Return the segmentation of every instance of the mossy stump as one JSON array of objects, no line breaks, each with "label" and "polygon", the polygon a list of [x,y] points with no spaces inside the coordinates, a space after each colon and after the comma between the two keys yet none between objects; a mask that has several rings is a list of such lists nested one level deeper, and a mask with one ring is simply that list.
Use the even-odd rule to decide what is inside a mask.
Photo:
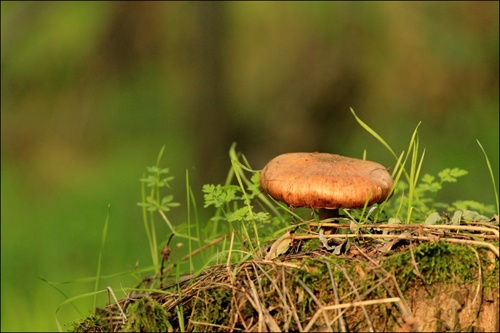
[{"label": "mossy stump", "polygon": [[[499,331],[499,260],[488,248],[442,242],[403,242],[392,250],[391,255],[377,255],[369,251],[371,244],[363,241],[339,257],[321,249],[308,252],[282,255],[272,260],[250,260],[237,266],[215,265],[199,275],[164,287],[162,291],[131,296],[119,302],[121,308],[127,312],[127,321],[120,319],[118,305],[112,304],[97,310],[104,331],[151,331],[153,327],[140,321],[160,323],[160,331],[241,331],[476,331]],[[163,311],[155,312],[159,305]]]}]

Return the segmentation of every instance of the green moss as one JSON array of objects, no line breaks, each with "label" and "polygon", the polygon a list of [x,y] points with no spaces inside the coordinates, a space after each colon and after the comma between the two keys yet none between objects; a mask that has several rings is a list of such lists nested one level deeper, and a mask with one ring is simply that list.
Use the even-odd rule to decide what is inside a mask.
[{"label": "green moss", "polygon": [[127,313],[128,321],[121,331],[126,332],[165,332],[174,330],[168,320],[168,315],[162,306],[156,301],[150,298],[144,297],[130,305],[127,309]]},{"label": "green moss", "polygon": [[104,332],[108,331],[108,329],[105,325],[100,316],[92,314],[87,317],[81,321],[71,324],[72,327],[67,331],[74,332]]},{"label": "green moss", "polygon": [[491,251],[484,249],[478,250],[480,258],[481,258],[483,274],[483,284],[485,288],[491,289],[498,290],[499,284],[500,269],[499,268],[499,260],[495,257],[491,255]]},{"label": "green moss", "polygon": [[[232,270],[237,275],[229,280],[226,270],[214,270],[200,281],[196,293],[187,295],[182,301],[183,308],[170,307],[169,318],[162,306],[149,298],[140,299],[127,307],[128,322],[122,331],[168,331],[185,329],[189,331],[244,330],[250,324],[255,324],[261,315],[255,302],[259,302],[279,325],[285,322],[289,331],[296,331],[303,325],[311,320],[311,316],[320,308],[315,298],[322,304],[348,303],[362,299],[378,300],[393,297],[391,292],[398,285],[403,292],[425,284],[425,290],[431,294],[443,291],[442,284],[462,284],[477,285],[480,276],[483,287],[497,290],[499,265],[496,257],[488,249],[444,242],[434,242],[411,246],[411,250],[405,247],[399,248],[397,253],[387,257],[377,257],[375,261],[354,255],[339,256],[318,251],[291,257],[290,261],[271,264],[258,261],[247,262]],[[401,325],[400,312],[394,304],[379,303],[368,306],[374,325],[384,331]],[[361,308],[355,306],[343,310],[348,331],[367,330],[366,321]],[[74,326],[74,331],[105,331],[99,317],[90,317]],[[327,327],[321,315],[310,329],[319,330]],[[292,304],[297,315],[291,318],[286,310],[287,305]],[[341,329],[337,321],[331,327],[335,332]],[[184,315],[184,322],[178,321],[176,315]],[[332,284],[334,284],[338,295],[336,300]],[[439,288],[427,287],[433,283]],[[396,281],[389,276],[396,276]]]},{"label": "green moss", "polygon": [[[224,325],[229,322],[230,312],[227,310],[231,308],[231,303],[232,291],[228,289],[218,287],[216,288],[211,288],[201,292],[195,300],[193,307],[194,307],[194,311],[192,319],[197,322],[208,323],[220,325]],[[205,331],[208,326],[200,325],[194,325],[194,331]]]},{"label": "green moss", "polygon": [[316,250],[322,247],[323,246],[321,242],[318,238],[314,238],[306,241],[305,240],[301,247],[301,251],[305,253],[308,252]]},{"label": "green moss", "polygon": [[[382,265],[385,269],[393,273],[403,291],[407,288],[410,282],[421,282],[428,285],[439,282],[448,283],[460,283],[473,282],[477,280],[478,262],[476,255],[470,247],[462,245],[452,244],[445,242],[436,242],[432,243],[423,243],[413,249],[414,261],[409,250],[391,256],[385,259]],[[421,277],[416,274],[415,262],[420,273]]]}]

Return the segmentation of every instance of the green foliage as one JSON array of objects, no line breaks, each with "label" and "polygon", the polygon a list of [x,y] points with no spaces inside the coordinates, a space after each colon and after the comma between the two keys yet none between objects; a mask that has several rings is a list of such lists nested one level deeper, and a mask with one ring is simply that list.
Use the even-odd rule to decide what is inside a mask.
[{"label": "green foliage", "polygon": [[[149,244],[153,265],[157,267],[160,265],[159,258],[158,241],[156,236],[155,213],[159,214],[173,235],[192,241],[197,239],[188,235],[182,234],[179,229],[173,225],[165,214],[165,212],[169,212],[171,208],[180,206],[180,204],[174,201],[173,194],[164,194],[162,190],[170,189],[169,182],[175,178],[168,175],[169,168],[160,168],[160,163],[165,147],[164,145],[159,152],[155,166],[147,167],[147,173],[139,180],[142,184],[142,200],[137,204],[142,207],[143,215],[143,221]],[[148,195],[146,192],[146,187],[150,189]],[[188,225],[188,229],[192,226]]]},{"label": "green foliage", "polygon": [[247,196],[240,195],[244,192],[239,186],[231,185],[219,185],[207,184],[203,186],[204,199],[205,201],[204,208],[212,206],[218,208],[222,208],[223,214],[222,216],[214,216],[213,219],[226,221],[230,223],[237,222],[271,223],[270,213],[266,212],[254,212],[254,207],[251,202],[259,192],[255,191],[258,186],[259,173],[257,172],[251,176],[251,182],[247,188]]},{"label": "green foliage", "polygon": [[490,161],[487,154],[485,150],[479,141],[480,140],[476,140],[483,153],[489,172],[491,179],[492,184],[495,197],[496,205],[496,214],[500,214],[500,209],[499,196],[498,191],[496,186],[495,175],[492,168]]},{"label": "green foliage", "polygon": [[[228,310],[231,308],[232,298],[232,293],[230,289],[220,287],[222,288],[213,288],[201,291],[194,303],[193,320],[200,323],[217,323],[220,325],[224,325],[229,319],[230,314]],[[195,324],[194,331],[203,331],[207,330],[207,326],[203,325],[196,326]]]},{"label": "green foliage", "polygon": [[449,211],[464,210],[473,210],[478,212],[482,214],[484,214],[487,212],[492,212],[494,211],[494,207],[493,205],[489,205],[471,200],[459,200],[454,202],[453,202],[452,206],[448,208]]},{"label": "green foliage", "polygon": [[[443,242],[434,242],[430,243],[422,243],[413,249],[414,261],[410,251],[405,251],[391,256],[385,259],[382,265],[385,269],[395,272],[395,276],[399,284],[403,291],[412,283],[419,282],[429,285],[440,282],[449,283],[462,283],[473,282],[475,278],[475,272],[478,268],[478,262],[474,253],[469,247]],[[418,263],[418,269],[420,276],[416,275],[415,264]]]},{"label": "green foliage", "polygon": [[[406,207],[406,215],[404,218],[408,224],[410,223],[412,214],[414,201],[417,200],[416,193],[416,187],[425,154],[425,149],[420,154],[419,146],[418,127],[421,125],[418,123],[410,139],[408,147],[406,152],[404,151],[398,156],[387,142],[381,136],[358,117],[351,107],[350,110],[356,120],[364,129],[378,140],[393,156],[396,160],[396,164],[393,171],[392,176],[394,180],[393,190],[391,192],[392,195],[398,187],[404,187],[404,184],[399,185],[401,176],[404,175],[408,186],[406,196],[402,197],[403,200],[395,212],[395,218],[399,215],[401,208]],[[375,220],[383,210],[388,201],[388,199],[381,204],[380,210],[376,212]],[[406,167],[408,160],[409,162],[409,171]]]},{"label": "green foliage", "polygon": [[457,182],[457,178],[467,175],[468,171],[457,168],[449,169],[451,168],[446,168],[438,173],[439,181],[436,181],[436,177],[429,174],[425,174],[421,179],[421,183],[417,186],[417,192],[420,194],[427,191],[431,193],[436,193],[442,189],[442,184],[446,182],[450,183]]},{"label": "green foliage", "polygon": [[[164,175],[168,173],[168,169],[162,169],[158,166],[165,147],[163,146],[160,151],[157,160],[156,166],[146,168],[149,174],[145,174],[140,180],[142,184],[142,201],[138,205],[142,207],[144,227],[147,235],[153,264],[155,266],[159,266],[158,247],[156,236],[155,219],[154,212],[158,210],[161,211],[161,204],[163,199],[161,198],[160,189],[164,187],[168,187],[168,182],[172,180],[172,177],[160,178]],[[146,187],[150,187],[149,195],[146,194]]]},{"label": "green foliage", "polygon": [[[261,237],[264,236],[264,241],[274,236],[276,232],[286,226],[285,222],[288,215],[284,212],[279,212],[274,203],[270,201],[269,197],[261,192],[259,182],[260,172],[252,169],[243,154],[237,153],[233,144],[229,152],[232,167],[229,171],[225,185],[205,184],[202,189],[204,196],[204,208],[215,208],[214,214],[210,219],[212,226],[213,233],[219,233],[225,231],[234,232],[238,241],[230,244],[232,250],[241,251],[242,258],[248,254],[253,257],[257,255],[261,246]],[[226,247],[223,252],[230,248]]]},{"label": "green foliage", "polygon": [[[172,176],[166,176],[169,172],[168,168],[159,169],[157,166],[147,167],[148,174],[139,180],[148,187],[152,188],[151,189],[150,195],[146,197],[146,202],[141,202],[137,204],[142,207],[151,212],[158,210],[166,212],[171,208],[180,206],[180,204],[176,202],[173,202],[173,195],[166,195],[162,197],[160,194],[160,190],[163,188],[170,188],[169,183],[175,178]],[[163,146],[162,152],[164,148]]]},{"label": "green foliage", "polygon": [[205,184],[202,189],[204,193],[204,197],[205,201],[204,208],[206,208],[212,205],[218,208],[236,199],[237,200],[241,198],[236,196],[236,192],[241,190],[238,186],[232,185],[225,185],[225,186],[209,184]]},{"label": "green foliage", "polygon": [[107,233],[109,222],[109,205],[108,207],[108,213],[105,222],[102,235],[101,242],[101,246],[99,254],[98,261],[96,276],[95,287],[94,292],[96,293],[94,297],[94,309],[97,305],[97,293],[99,288],[99,284],[101,277],[102,262],[102,258],[104,247],[106,241]]},{"label": "green foliage", "polygon": [[[259,172],[251,169],[245,157],[235,151],[235,144],[229,151],[232,165],[225,184],[205,184],[202,188],[205,209],[215,208],[214,213],[202,231],[197,215],[195,217],[196,223],[191,223],[188,217],[188,223],[178,224],[172,223],[166,214],[171,208],[178,207],[179,203],[175,202],[172,194],[168,192],[173,177],[169,175],[169,169],[160,167],[160,161],[164,151],[164,147],[160,150],[156,165],[147,168],[147,172],[140,180],[142,184],[142,201],[137,204],[142,207],[144,224],[149,243],[154,266],[158,268],[160,261],[159,254],[160,246],[156,236],[158,232],[155,218],[159,215],[167,225],[169,232],[173,235],[188,241],[189,254],[198,247],[205,247],[202,256],[212,258],[203,260],[204,265],[214,262],[219,262],[228,256],[234,256],[239,254],[238,259],[248,256],[255,257],[261,247],[260,235],[266,235],[265,239],[273,236],[277,230],[284,226],[285,216],[278,212],[267,196],[261,193],[259,185]],[[187,207],[197,207],[191,192],[187,176],[186,175],[187,201]],[[231,242],[224,241],[213,250],[211,241],[231,234]],[[190,270],[195,269],[190,255]],[[267,227],[272,232],[264,232]]]},{"label": "green foliage", "polygon": [[70,324],[71,328],[68,330],[71,332],[106,332],[110,330],[105,326],[105,325],[100,316],[92,314],[87,317],[81,321]]},{"label": "green foliage", "polygon": [[[434,211],[436,207],[448,209],[449,204],[436,202],[436,197],[438,193],[443,187],[443,183],[453,183],[457,182],[457,179],[468,174],[466,170],[455,168],[451,169],[447,168],[438,173],[438,181],[435,176],[426,173],[420,180],[415,189],[417,199],[415,203],[415,208],[424,216],[426,216]],[[404,184],[404,181],[400,182]]]},{"label": "green foliage", "polygon": [[[419,213],[419,218],[414,219],[416,222],[425,220],[425,224],[435,224],[446,220],[435,211],[440,208],[444,213],[450,212],[454,213],[454,218],[450,221],[454,224],[458,224],[462,221],[478,221],[482,220],[487,221],[491,219],[480,214],[493,213],[494,209],[493,205],[487,205],[471,200],[459,200],[452,203],[447,203],[436,201],[438,193],[442,190],[445,183],[455,183],[459,178],[468,174],[468,171],[458,168],[446,168],[438,173],[437,177],[429,174],[424,174],[415,188],[415,199],[413,209]],[[408,190],[409,186],[403,179],[397,183],[395,191],[396,195],[391,204],[387,209],[388,214],[396,215],[396,207],[407,206],[408,200],[405,194]]]},{"label": "green foliage", "polygon": [[[160,215],[172,235],[189,241],[190,261],[193,252],[216,253],[205,264],[227,260],[227,265],[263,255],[263,243],[297,226],[290,223],[295,215],[284,205],[272,200],[260,190],[259,183],[260,172],[252,169],[243,154],[237,153],[233,144],[229,152],[231,164],[225,184],[205,184],[202,188],[205,209],[214,209],[214,213],[202,232],[198,223],[191,224],[189,218],[186,226],[174,226],[165,214],[172,208],[180,206],[169,192],[172,179],[167,168],[160,168],[160,161],[165,147],[160,150],[155,166],[150,167],[140,180],[142,184],[142,201],[138,204],[142,208],[145,228],[155,269],[159,266],[159,247],[156,237],[155,216]],[[395,182],[391,191],[393,198],[373,207],[365,207],[361,210],[343,211],[351,220],[365,222],[369,219],[376,222],[390,220],[394,223],[401,223],[400,216],[407,223],[419,223],[425,220],[425,224],[449,223],[458,224],[462,221],[475,221],[489,219],[481,213],[492,209],[488,206],[470,200],[456,201],[451,205],[435,201],[445,183],[454,183],[469,172],[460,168],[446,168],[435,175],[425,174],[420,177],[425,151],[419,151],[418,124],[408,144],[408,150],[397,155],[381,137],[358,118],[351,110],[360,124],[386,146],[397,160],[392,173]],[[447,244],[432,243],[422,245],[415,249],[415,260],[423,266],[420,270],[426,283],[445,280],[455,280],[457,276],[468,278],[470,271],[465,271],[460,267],[444,267],[455,256],[461,256],[469,267],[476,267],[474,254],[463,253]],[[125,331],[149,330],[168,330],[172,328],[162,308],[145,300],[129,306],[130,315]],[[396,256],[385,263],[400,265],[400,275],[405,285],[415,277],[413,267],[408,264],[408,251],[400,256]],[[197,303],[196,315],[206,322],[224,322],[226,318],[214,317],[228,314],[218,309],[212,314],[203,310],[204,299]],[[315,284],[325,284],[324,269],[308,270],[307,275],[296,274],[305,282]],[[227,307],[230,294],[223,294],[210,301],[220,308]],[[187,200],[188,206],[196,206],[186,175]],[[178,262],[175,263],[177,282],[182,272]],[[433,210],[441,208],[454,213],[441,215]],[[309,246],[315,247],[321,243],[314,239]],[[224,241],[210,243],[215,237]],[[193,228],[196,232],[197,237],[192,236]],[[183,321],[179,319],[179,325],[183,326]],[[199,238],[200,233],[204,235],[204,239]],[[470,209],[480,210],[481,214]],[[180,307],[176,311],[183,313]],[[191,261],[190,270],[194,269]]]},{"label": "green foliage", "polygon": [[[137,233],[138,210],[128,205],[135,200],[135,175],[143,166],[143,160],[156,155],[158,142],[168,142],[167,151],[177,165],[203,164],[192,160],[195,144],[214,141],[205,139],[210,132],[220,136],[223,131],[209,125],[206,132],[191,131],[192,119],[210,116],[202,106],[206,75],[196,43],[203,38],[185,38],[184,34],[201,37],[207,29],[192,29],[194,22],[205,24],[215,20],[193,20],[194,15],[205,13],[194,4],[185,2],[157,3],[153,9],[146,3],[142,11],[127,2],[44,2],[2,1],[2,234],[7,235],[2,244],[2,296],[7,299],[15,298],[19,306],[2,306],[2,327],[5,331],[56,330],[49,310],[60,301],[46,285],[39,283],[27,270],[27,262],[34,272],[58,280],[93,274],[98,251],[103,219],[108,202],[113,208],[105,255],[113,251],[111,264],[104,262],[104,271],[128,267],[139,257],[144,264],[142,232]],[[307,138],[319,133],[324,146],[337,147],[339,141],[347,154],[356,154],[359,132],[335,117],[318,117],[310,111],[320,106],[324,116],[333,112],[328,106],[339,98],[345,103],[354,94],[360,110],[372,110],[379,124],[398,137],[399,119],[411,124],[411,117],[421,117],[426,122],[439,121],[440,130],[429,132],[428,143],[444,146],[443,157],[453,159],[450,165],[463,167],[475,175],[460,182],[458,191],[481,202],[490,202],[490,185],[482,175],[483,165],[473,158],[467,140],[479,137],[492,154],[493,172],[498,174],[498,31],[498,2],[436,2],[397,4],[390,2],[293,2],[287,3],[234,2],[221,5],[228,30],[220,29],[231,58],[223,63],[229,75],[219,76],[221,88],[229,84],[235,88],[222,116],[247,143],[244,153],[255,157],[271,134],[285,144],[300,128],[304,143],[316,142]],[[284,126],[278,123],[290,112],[288,104],[301,113]],[[341,73],[333,76],[348,92],[332,91],[331,73]],[[294,16],[297,38],[284,38]],[[256,29],[265,28],[272,33],[263,38],[255,34]],[[178,193],[183,189],[173,185],[177,191],[174,196],[184,206],[171,214],[186,208]],[[402,78],[414,89],[399,90]],[[446,133],[460,134],[461,143],[452,146],[454,136]],[[82,292],[85,285],[71,286],[70,292]],[[305,77],[297,94],[296,78]],[[314,58],[307,56],[311,49],[318,50]],[[422,69],[421,75],[413,75],[416,67]],[[396,92],[393,98],[387,98],[388,92]],[[286,47],[275,48],[277,41]],[[75,314],[68,311],[66,320]],[[123,45],[142,45],[129,48]]]},{"label": "green foliage", "polygon": [[[456,167],[443,169],[435,176],[425,173],[420,179],[419,177],[425,154],[425,148],[421,153],[419,149],[418,124],[415,129],[409,143],[407,153],[404,151],[398,156],[391,147],[382,137],[359,118],[351,107],[351,112],[357,121],[364,129],[378,140],[397,160],[392,174],[394,181],[392,193],[394,197],[389,201],[387,200],[375,209],[374,220],[383,212],[391,218],[403,219],[408,223],[417,223],[425,220],[427,224],[433,224],[443,219],[438,215],[433,215],[437,208],[450,212],[459,210],[476,209],[482,214],[486,212],[493,212],[493,206],[483,204],[470,200],[456,201],[452,204],[436,201],[437,195],[442,189],[444,183],[456,183],[458,179],[468,174],[466,170]],[[483,149],[491,175],[498,204],[498,195],[496,191],[495,182],[487,156]],[[414,211],[420,214],[415,218],[411,218]],[[362,221],[368,217],[363,215],[357,221]],[[409,160],[409,170],[405,167]],[[403,174],[405,179],[400,179]],[[405,210],[407,214],[402,214]],[[483,216],[485,220],[490,220]]]},{"label": "green foliage", "polygon": [[127,315],[128,321],[121,331],[126,332],[161,332],[174,331],[168,319],[168,315],[162,306],[156,301],[151,298],[144,297],[127,306]]}]

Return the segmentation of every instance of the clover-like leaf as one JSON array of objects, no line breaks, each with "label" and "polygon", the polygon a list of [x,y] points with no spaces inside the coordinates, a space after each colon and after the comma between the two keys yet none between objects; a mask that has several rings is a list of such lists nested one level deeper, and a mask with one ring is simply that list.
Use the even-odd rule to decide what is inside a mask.
[{"label": "clover-like leaf", "polygon": [[456,182],[458,178],[468,174],[468,171],[459,168],[455,168],[451,169],[447,168],[438,173],[438,175],[442,181],[440,182]]},{"label": "clover-like leaf", "polygon": [[163,197],[161,201],[160,208],[161,210],[166,212],[170,210],[170,208],[180,206],[180,203],[175,202],[171,202],[173,201],[173,195],[168,195],[164,197]]},{"label": "clover-like leaf", "polygon": [[476,201],[470,200],[458,200],[453,203],[453,207],[457,210],[474,210],[479,212],[482,214],[485,212],[494,212],[494,206],[492,205],[487,205]]},{"label": "clover-like leaf", "polygon": [[255,197],[257,195],[261,193],[261,191],[259,182],[260,176],[260,172],[255,172],[251,177],[251,184],[249,184],[247,188],[250,193],[248,195],[249,199],[251,199]]},{"label": "clover-like leaf", "polygon": [[244,207],[238,209],[234,211],[227,214],[226,217],[228,222],[234,222],[239,221],[246,220],[247,215],[249,211],[249,207],[248,206],[244,206]]},{"label": "clover-like leaf", "polygon": [[208,207],[213,204],[216,208],[222,207],[225,203],[228,203],[234,200],[238,200],[239,198],[235,193],[241,189],[237,186],[232,185],[228,185],[220,186],[222,185],[204,184],[202,190],[204,193],[204,199],[205,201],[204,208]]},{"label": "clover-like leaf", "polygon": [[144,183],[149,187],[155,186],[157,183],[157,178],[152,175],[148,175],[148,176],[141,178],[140,181]]},{"label": "clover-like leaf", "polygon": [[158,208],[158,204],[155,199],[151,197],[147,197],[146,200],[146,202],[142,202],[138,203],[139,206],[147,208],[145,209],[147,210],[153,212],[157,210]]}]

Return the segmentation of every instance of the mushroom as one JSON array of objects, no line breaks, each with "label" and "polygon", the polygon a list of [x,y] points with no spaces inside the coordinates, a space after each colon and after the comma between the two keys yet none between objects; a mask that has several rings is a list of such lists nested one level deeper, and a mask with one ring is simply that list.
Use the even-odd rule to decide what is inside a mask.
[{"label": "mushroom", "polygon": [[286,203],[292,208],[301,207],[308,207],[314,209],[320,209],[320,218],[333,217],[340,208],[361,208],[366,204],[371,205],[382,202],[389,196],[394,181],[385,167],[375,162],[346,157],[334,154],[313,152],[315,153],[288,153],[280,155],[271,160],[263,169],[260,176],[260,185],[263,190],[276,200]]}]

